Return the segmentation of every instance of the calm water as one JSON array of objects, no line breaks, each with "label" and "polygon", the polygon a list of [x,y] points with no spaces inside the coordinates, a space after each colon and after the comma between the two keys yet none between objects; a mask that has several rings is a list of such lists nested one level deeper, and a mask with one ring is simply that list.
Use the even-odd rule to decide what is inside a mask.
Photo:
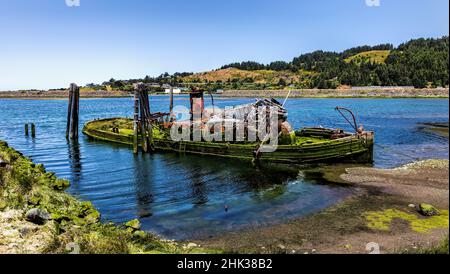
[{"label": "calm water", "polygon": [[[99,142],[89,141],[81,134],[78,144],[68,144],[65,139],[66,100],[0,100],[0,139],[5,140],[36,162],[45,164],[48,170],[56,172],[58,176],[72,180],[72,185],[69,191],[82,199],[92,201],[101,212],[105,221],[123,222],[135,218],[140,218],[144,228],[169,238],[182,239],[205,237],[226,231],[254,225],[263,225],[280,222],[320,210],[333,204],[350,194],[351,189],[324,184],[323,180],[306,175],[302,172],[289,170],[257,170],[239,162],[208,157],[190,156],[179,156],[175,154],[134,155],[128,147]],[[424,122],[449,122],[448,100],[394,99],[293,99],[287,102],[290,123],[296,128],[307,126],[317,126],[349,128],[333,109],[336,105],[352,108],[358,115],[358,119],[366,128],[376,132],[375,165],[379,167],[395,167],[418,159],[437,158],[448,158],[448,139],[424,131],[418,124]],[[99,99],[81,100],[81,123],[100,117],[131,116],[131,98],[117,99]],[[167,111],[168,97],[151,97],[152,111]],[[37,138],[33,140],[24,136],[22,125],[27,122],[34,122],[37,127]],[[216,98],[216,105],[227,106],[250,102],[252,99],[228,99]],[[187,105],[187,97],[177,97],[176,104]],[[225,213],[224,206],[229,206],[229,211]]]}]

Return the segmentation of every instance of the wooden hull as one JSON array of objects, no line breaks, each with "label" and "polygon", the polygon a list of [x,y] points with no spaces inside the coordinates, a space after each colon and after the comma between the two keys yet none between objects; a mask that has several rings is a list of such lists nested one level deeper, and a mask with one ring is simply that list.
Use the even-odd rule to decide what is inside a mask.
[{"label": "wooden hull", "polygon": [[[343,138],[310,144],[292,145],[279,145],[275,151],[270,153],[261,153],[259,156],[259,161],[271,163],[300,164],[334,162],[373,163],[373,147],[374,143],[373,133],[369,132],[362,135],[350,135]],[[255,161],[255,152],[258,148],[258,144],[239,144],[225,143],[203,142],[192,142],[186,141],[176,142],[171,140],[154,138],[154,143],[155,151],[173,152],[185,154],[193,154],[232,158],[251,161]],[[115,133],[103,130],[96,129],[87,123],[82,132],[93,139],[129,145],[133,146],[133,136]],[[335,130],[328,129],[306,128],[301,131],[314,134],[329,135]]]}]

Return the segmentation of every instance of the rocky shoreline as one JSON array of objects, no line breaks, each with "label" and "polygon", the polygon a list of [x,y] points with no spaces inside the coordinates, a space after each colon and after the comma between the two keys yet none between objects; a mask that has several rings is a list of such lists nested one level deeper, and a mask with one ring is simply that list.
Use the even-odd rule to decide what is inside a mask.
[{"label": "rocky shoreline", "polygon": [[183,244],[161,239],[154,235],[140,230],[140,224],[138,220],[132,220],[122,225],[106,224],[102,223],[100,214],[90,202],[80,201],[63,191],[70,183],[65,180],[59,179],[52,173],[45,170],[44,166],[35,164],[20,153],[11,148],[4,142],[0,141],[0,254],[40,254],[44,253],[59,254],[71,253],[92,254],[121,254],[196,253],[215,253],[219,251],[202,249],[198,245],[191,243]]}]

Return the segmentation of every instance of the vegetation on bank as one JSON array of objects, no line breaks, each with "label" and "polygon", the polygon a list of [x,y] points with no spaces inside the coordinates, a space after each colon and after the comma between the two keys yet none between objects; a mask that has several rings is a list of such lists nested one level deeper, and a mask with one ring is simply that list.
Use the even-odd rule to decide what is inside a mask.
[{"label": "vegetation on bank", "polygon": [[169,84],[177,86],[187,86],[200,85],[208,90],[215,91],[219,89],[246,90],[265,90],[289,88],[298,89],[309,89],[313,88],[332,89],[349,86],[412,86],[417,88],[448,87],[449,83],[449,36],[436,39],[415,39],[395,47],[390,44],[383,44],[375,46],[361,46],[349,49],[340,53],[336,52],[317,51],[301,55],[290,62],[276,61],[269,64],[263,64],[252,61],[234,63],[223,66],[217,70],[196,74],[188,72],[170,74],[164,73],[157,77],[146,76],[142,79],[119,80],[111,79],[99,85],[90,84],[85,87],[91,90],[120,90],[131,91],[135,82],[143,82],[149,84],[153,92],[164,91],[164,84]]},{"label": "vegetation on bank", "polygon": [[[121,226],[101,223],[100,213],[93,206],[90,202],[79,201],[63,191],[69,184],[67,180],[58,179],[54,173],[47,172],[43,165],[35,164],[20,153],[11,148],[4,142],[0,140],[0,230],[8,228],[8,232],[2,231],[0,238],[0,253],[7,244],[13,247],[21,243],[25,245],[23,233],[31,231],[38,238],[35,253],[69,253],[79,249],[79,253],[98,254],[156,253],[183,253],[216,252],[209,250],[204,250],[193,244],[187,245],[181,245],[172,241],[163,240],[153,235],[140,230],[140,224],[138,220],[133,220]],[[13,219],[22,236],[17,235],[17,243],[8,243],[15,234],[11,227],[11,223]],[[3,217],[9,215],[18,215],[18,218],[10,217],[6,223],[2,223]],[[23,250],[30,250],[23,246]]]}]

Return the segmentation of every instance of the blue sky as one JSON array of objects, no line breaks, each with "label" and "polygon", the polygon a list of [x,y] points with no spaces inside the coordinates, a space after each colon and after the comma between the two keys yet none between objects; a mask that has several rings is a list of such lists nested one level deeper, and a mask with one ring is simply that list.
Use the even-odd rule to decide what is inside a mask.
[{"label": "blue sky", "polygon": [[417,37],[440,37],[449,33],[449,0],[380,0],[380,7],[368,7],[365,0],[116,0],[80,0],[80,7],[68,7],[65,0],[0,0],[0,90],[36,88],[40,89],[66,87],[73,81],[81,85],[92,82],[98,83],[113,77],[117,79],[139,78],[149,74],[155,76],[163,72],[190,71],[204,71],[217,68],[230,62],[252,60],[265,63],[277,60],[290,61],[294,57],[317,49],[339,51],[352,47],[367,44],[391,43],[395,45]]}]

